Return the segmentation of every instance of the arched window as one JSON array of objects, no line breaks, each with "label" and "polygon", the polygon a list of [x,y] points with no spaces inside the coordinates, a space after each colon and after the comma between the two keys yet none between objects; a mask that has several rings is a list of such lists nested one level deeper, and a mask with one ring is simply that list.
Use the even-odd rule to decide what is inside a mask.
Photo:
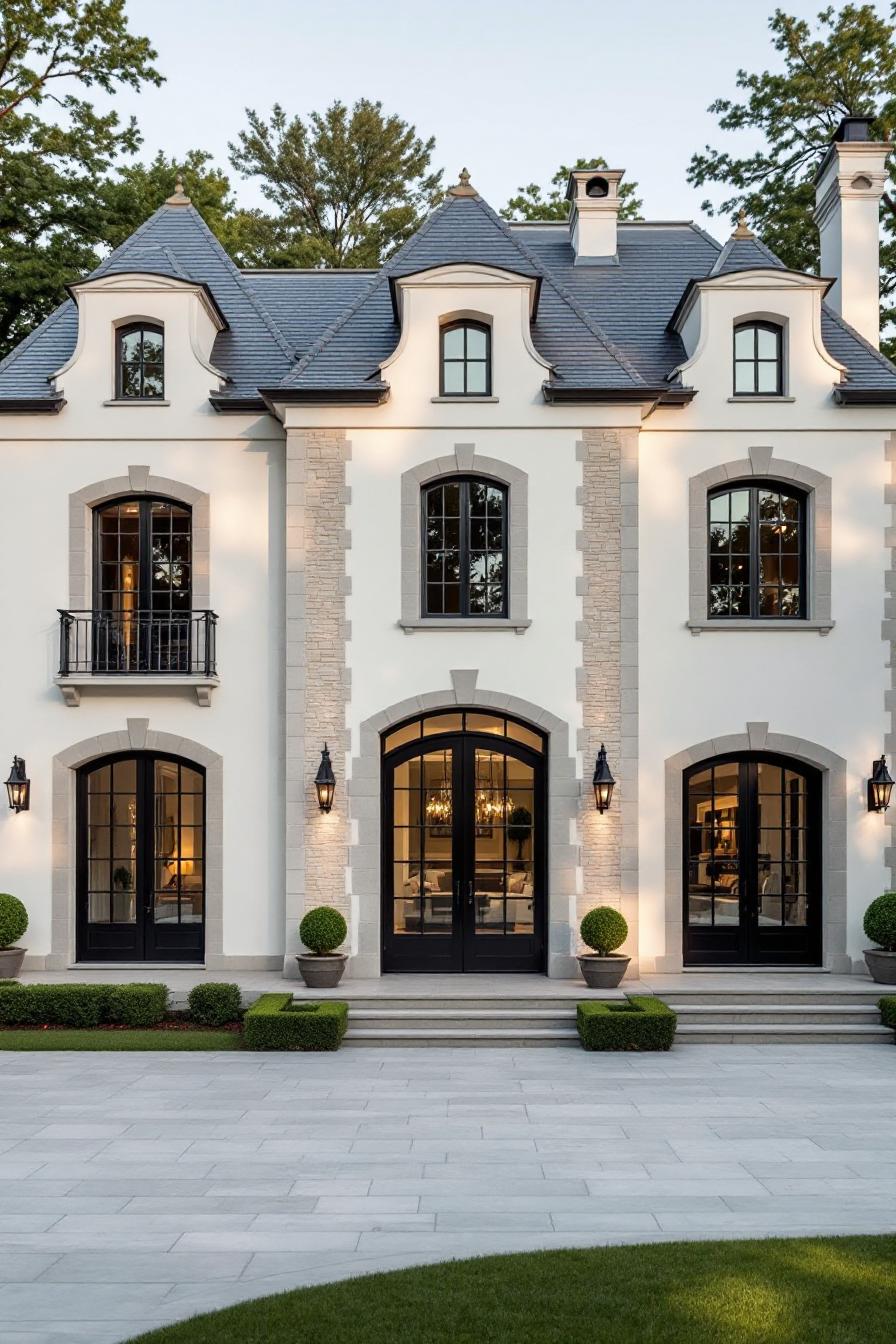
[{"label": "arched window", "polygon": [[753,321],[737,325],[734,331],[734,394],[738,396],[783,395],[782,332],[780,326],[767,321]]},{"label": "arched window", "polygon": [[453,477],[422,487],[423,576],[422,591],[423,616],[454,617],[505,617],[507,613],[507,487],[491,480],[469,477]]},{"label": "arched window", "polygon": [[754,619],[799,618],[807,615],[806,586],[806,495],[775,482],[748,481],[712,491],[708,498],[708,616],[713,619],[740,618]]},{"label": "arched window", "polygon": [[116,398],[131,400],[154,400],[164,398],[164,335],[161,327],[144,323],[134,323],[118,329],[116,336]]},{"label": "arched window", "polygon": [[442,325],[440,336],[441,351],[440,362],[440,396],[491,396],[491,332],[486,324],[469,320],[461,320]]}]

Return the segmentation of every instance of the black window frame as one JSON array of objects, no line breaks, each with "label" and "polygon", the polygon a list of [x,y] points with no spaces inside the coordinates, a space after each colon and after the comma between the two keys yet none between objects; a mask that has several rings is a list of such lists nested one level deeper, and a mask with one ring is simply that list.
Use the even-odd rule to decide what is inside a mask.
[{"label": "black window frame", "polygon": [[[780,324],[769,321],[753,319],[735,323],[732,338],[732,395],[738,399],[759,397],[780,396],[784,395],[783,349],[783,329]],[[759,331],[769,332],[774,335],[776,342],[776,351],[774,359],[759,358]],[[776,370],[775,389],[771,391],[758,388],[760,364],[774,364]],[[739,391],[737,384],[737,370],[739,365],[751,365],[753,370],[753,389],[749,391]],[[750,358],[742,358],[737,356],[737,339],[739,334],[751,330],[753,334],[753,350]]]},{"label": "black window frame", "polygon": [[[510,491],[507,483],[493,478],[469,474],[456,474],[438,478],[423,484],[420,493],[420,513],[421,617],[428,619],[462,620],[481,621],[507,619],[509,607],[509,546],[508,541],[509,523]],[[502,518],[502,598],[500,610],[483,612],[470,611],[470,488],[475,484],[500,491],[503,497]],[[428,601],[428,502],[431,492],[453,484],[461,486],[459,542],[460,590],[459,608],[458,612],[430,611]]]},{"label": "black window frame", "polygon": [[[742,481],[730,481],[707,492],[706,507],[707,618],[712,621],[803,621],[809,618],[808,552],[809,542],[809,493],[791,483],[768,478],[750,478]],[[781,589],[794,586],[780,581],[775,585],[765,585],[760,582],[760,536],[759,495],[767,490],[797,502],[799,612],[795,614],[791,612],[765,613],[760,611],[760,590],[765,586],[775,586]],[[740,492],[749,492],[749,558],[747,582],[743,585],[749,591],[749,614],[713,612],[712,591],[715,586],[735,587],[730,581],[725,585],[714,584],[712,578],[713,553],[711,508],[714,500]]]},{"label": "black window frame", "polygon": [[[439,344],[439,396],[453,398],[490,397],[492,393],[492,362],[491,327],[486,323],[470,319],[460,319],[441,324]],[[463,356],[459,359],[445,357],[445,338],[449,333],[458,330],[464,331],[464,345]],[[446,390],[445,373],[446,363],[462,365],[464,390],[460,392],[450,392]],[[485,355],[484,360],[470,358],[467,353],[468,347],[467,331],[474,330],[485,335]],[[467,387],[469,364],[485,364],[485,391],[469,391]]]},{"label": "black window frame", "polygon": [[[165,399],[165,338],[164,327],[160,324],[142,321],[124,324],[115,329],[115,400],[157,402]],[[145,334],[151,334],[160,340],[162,352],[161,369],[161,390],[159,394],[145,392]],[[125,338],[136,333],[141,333],[139,362],[138,360],[140,392],[136,395],[125,391],[123,373],[125,364],[132,362],[123,360],[123,349]]]},{"label": "black window frame", "polygon": [[[91,511],[93,557],[92,610],[117,614],[120,606],[106,600],[107,595],[121,590],[107,588],[103,582],[103,537],[114,533],[103,534],[102,518],[108,511],[130,505],[137,505],[138,574],[136,610],[158,614],[172,621],[183,618],[189,619],[193,597],[193,542],[194,522],[192,504],[161,494],[117,495],[94,506]],[[167,610],[161,601],[156,601],[156,594],[165,591],[153,585],[153,537],[160,533],[153,526],[154,518],[153,509],[157,504],[187,515],[188,525],[176,531],[187,538],[187,559],[174,561],[173,543],[168,560],[160,563],[184,565],[188,573],[188,581],[183,591],[186,595],[185,601],[174,602],[174,590],[168,589]],[[174,539],[173,515],[169,514],[168,536]],[[113,534],[120,536],[120,528]]]}]

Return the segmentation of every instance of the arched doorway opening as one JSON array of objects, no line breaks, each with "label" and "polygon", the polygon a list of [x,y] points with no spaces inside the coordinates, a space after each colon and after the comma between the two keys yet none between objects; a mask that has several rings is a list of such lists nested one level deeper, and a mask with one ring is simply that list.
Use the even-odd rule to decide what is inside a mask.
[{"label": "arched doorway opening", "polygon": [[459,709],[415,717],[382,734],[383,843],[382,896],[383,969],[387,971],[540,971],[544,970],[547,853],[546,736],[513,716],[480,709]]},{"label": "arched doorway opening", "polygon": [[683,819],[684,959],[685,965],[746,964],[816,965],[822,962],[821,772],[806,763],[779,754],[737,751],[705,760],[685,770]]}]

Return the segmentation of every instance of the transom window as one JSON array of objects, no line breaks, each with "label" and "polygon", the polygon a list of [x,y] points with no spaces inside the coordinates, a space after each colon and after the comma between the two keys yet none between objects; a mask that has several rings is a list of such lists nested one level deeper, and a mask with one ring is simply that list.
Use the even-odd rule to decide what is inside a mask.
[{"label": "transom window", "polygon": [[782,345],[782,335],[780,326],[767,322],[752,322],[736,326],[734,333],[734,392],[736,396],[763,395],[783,395]]},{"label": "transom window", "polygon": [[507,487],[492,481],[472,478],[451,478],[426,487],[422,491],[423,578],[422,615],[445,617],[504,617],[507,613]]},{"label": "transom window", "polygon": [[470,321],[458,321],[444,325],[441,329],[441,355],[440,396],[491,396],[491,335],[489,327],[482,323]]},{"label": "transom window", "polygon": [[708,502],[709,570],[708,613],[711,618],[800,618],[806,616],[805,496],[772,483],[737,485],[710,493]]},{"label": "transom window", "polygon": [[164,398],[164,335],[161,327],[142,323],[135,323],[119,329],[116,336],[116,397],[121,399],[150,400]]}]

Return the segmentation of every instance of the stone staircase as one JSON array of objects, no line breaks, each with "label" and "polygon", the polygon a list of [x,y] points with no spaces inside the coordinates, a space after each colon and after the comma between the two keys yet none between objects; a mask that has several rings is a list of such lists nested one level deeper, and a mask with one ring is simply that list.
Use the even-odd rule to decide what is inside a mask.
[{"label": "stone staircase", "polygon": [[523,996],[453,995],[447,998],[393,997],[349,998],[349,1021],[345,1044],[384,1047],[392,1046],[513,1047],[579,1044],[575,1023],[575,999],[570,997]]},{"label": "stone staircase", "polygon": [[894,1033],[881,1024],[877,1001],[881,996],[882,988],[859,980],[854,986],[833,988],[822,975],[806,977],[805,987],[783,986],[779,989],[751,989],[745,984],[733,983],[727,988],[702,988],[699,975],[692,976],[693,982],[672,990],[662,990],[661,997],[679,1014],[676,1042],[710,1044],[893,1044]]}]

